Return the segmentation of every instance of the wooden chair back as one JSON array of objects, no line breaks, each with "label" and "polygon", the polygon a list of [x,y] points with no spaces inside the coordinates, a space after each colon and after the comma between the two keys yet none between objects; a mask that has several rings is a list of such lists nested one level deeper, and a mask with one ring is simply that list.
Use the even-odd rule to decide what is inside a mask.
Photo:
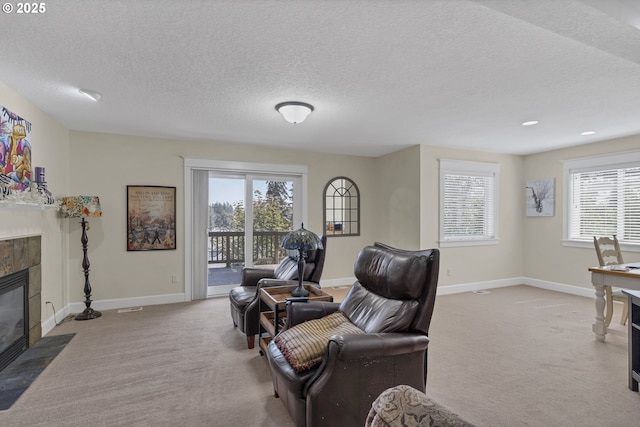
[{"label": "wooden chair back", "polygon": [[605,236],[598,238],[594,235],[594,244],[599,262],[600,266],[623,264],[624,263],[616,234],[611,237]]},{"label": "wooden chair back", "polygon": [[[594,235],[594,245],[600,266],[615,265],[624,263],[619,244],[616,235],[611,236],[613,237],[603,236],[597,239]],[[623,302],[623,310],[621,316],[621,324],[625,325],[628,318],[628,304],[627,297],[618,290],[614,292],[610,286],[605,286],[605,297],[606,305],[604,322],[606,326],[609,326],[613,315],[613,301]]]}]

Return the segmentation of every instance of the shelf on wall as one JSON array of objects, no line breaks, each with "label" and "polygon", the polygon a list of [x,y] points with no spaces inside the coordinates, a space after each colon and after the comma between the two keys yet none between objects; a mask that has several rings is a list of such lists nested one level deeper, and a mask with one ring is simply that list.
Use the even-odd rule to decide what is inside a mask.
[{"label": "shelf on wall", "polygon": [[36,203],[24,202],[4,201],[0,201],[0,209],[15,210],[44,210],[53,208],[57,208],[55,204],[50,204]]}]

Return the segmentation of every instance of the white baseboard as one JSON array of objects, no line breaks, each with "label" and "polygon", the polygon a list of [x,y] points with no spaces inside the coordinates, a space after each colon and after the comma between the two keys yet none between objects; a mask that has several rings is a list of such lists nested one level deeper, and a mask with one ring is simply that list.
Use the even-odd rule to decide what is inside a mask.
[{"label": "white baseboard", "polygon": [[350,286],[356,281],[356,277],[349,277],[345,278],[342,278],[325,280],[321,280],[320,283],[321,287],[331,287]]},{"label": "white baseboard", "polygon": [[62,308],[61,310],[57,310],[54,315],[52,315],[47,319],[41,322],[42,336],[44,337],[48,333],[60,322],[70,313],[68,304],[67,306]]},{"label": "white baseboard", "polygon": [[[98,311],[133,307],[175,303],[180,302],[185,302],[185,293],[177,293],[175,294],[170,294],[139,297],[121,299],[99,300],[92,302],[91,307]],[[75,302],[69,304],[62,309],[56,312],[55,320],[53,316],[41,323],[42,331],[42,336],[44,336],[56,326],[56,322],[60,322],[71,313],[81,313],[85,308],[84,302]]]},{"label": "white baseboard", "polygon": [[[547,281],[525,277],[515,277],[511,278],[462,284],[439,286],[437,290],[437,295],[446,295],[467,292],[511,286],[526,285],[559,292],[592,298],[595,298],[595,292],[593,287],[582,287]],[[354,277],[344,278],[325,280],[321,281],[321,287],[337,287],[347,285],[352,285],[356,280],[355,276]]]},{"label": "white baseboard", "polygon": [[[91,306],[97,310],[105,310],[116,309],[140,306],[146,306],[181,302],[185,302],[185,293],[178,293],[174,294],[169,294],[119,299],[103,300],[94,301]],[[82,312],[85,307],[84,303],[74,303],[70,306],[74,311],[72,312]]]},{"label": "white baseboard", "polygon": [[[523,277],[516,277],[507,279],[443,286],[438,287],[436,295],[445,295],[511,286],[522,285],[527,285],[544,289],[591,298],[595,298],[595,292],[593,288],[581,287]],[[162,295],[94,301],[91,306],[97,310],[105,310],[173,303],[186,301],[184,293]],[[68,305],[56,312],[55,319],[53,315],[41,323],[43,337],[56,326],[56,322],[60,322],[71,313],[81,313],[85,307],[83,302],[75,302]],[[325,280],[321,281],[321,287],[331,287],[350,286],[356,281],[355,277],[342,278]]]},{"label": "white baseboard", "polygon": [[[479,290],[519,285],[525,283],[525,278],[520,277],[518,278],[504,279],[492,281],[481,282],[453,285],[439,286],[437,290],[437,295],[443,295],[468,292]],[[342,278],[326,280],[321,280],[321,287],[331,287],[350,286],[357,280],[354,276],[347,278]]]},{"label": "white baseboard", "polygon": [[587,288],[530,278],[524,277],[504,279],[499,280],[446,286],[438,287],[437,295],[444,295],[488,289],[504,287],[509,286],[526,285],[549,290],[591,298],[595,298],[595,291],[593,287]]},{"label": "white baseboard", "polygon": [[582,287],[552,282],[529,278],[524,278],[523,284],[540,288],[549,290],[581,296],[591,298],[595,298],[595,288],[592,286],[588,287]]},{"label": "white baseboard", "polygon": [[514,278],[496,280],[455,285],[439,286],[437,289],[437,295],[444,295],[475,291],[479,290],[496,288],[519,285],[524,283],[525,278],[520,277]]}]

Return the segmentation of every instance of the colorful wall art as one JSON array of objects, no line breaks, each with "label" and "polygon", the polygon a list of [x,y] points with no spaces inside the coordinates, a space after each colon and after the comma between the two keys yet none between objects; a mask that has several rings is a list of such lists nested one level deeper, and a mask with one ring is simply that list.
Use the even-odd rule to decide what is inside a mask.
[{"label": "colorful wall art", "polygon": [[32,179],[31,158],[32,158],[31,137],[31,123],[14,113],[5,108],[0,106],[0,185],[7,187],[13,190],[28,190]]}]

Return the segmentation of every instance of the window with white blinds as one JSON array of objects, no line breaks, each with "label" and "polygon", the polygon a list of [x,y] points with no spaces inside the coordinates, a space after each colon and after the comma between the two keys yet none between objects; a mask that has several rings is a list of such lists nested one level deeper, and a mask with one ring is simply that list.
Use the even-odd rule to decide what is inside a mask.
[{"label": "window with white blinds", "polygon": [[592,242],[593,236],[616,235],[621,244],[640,244],[640,151],[599,157],[566,161],[564,165],[568,196],[565,238],[569,240]]},{"label": "window with white blinds", "polygon": [[493,244],[497,243],[497,212],[499,164],[440,159],[440,246],[459,246]]}]

